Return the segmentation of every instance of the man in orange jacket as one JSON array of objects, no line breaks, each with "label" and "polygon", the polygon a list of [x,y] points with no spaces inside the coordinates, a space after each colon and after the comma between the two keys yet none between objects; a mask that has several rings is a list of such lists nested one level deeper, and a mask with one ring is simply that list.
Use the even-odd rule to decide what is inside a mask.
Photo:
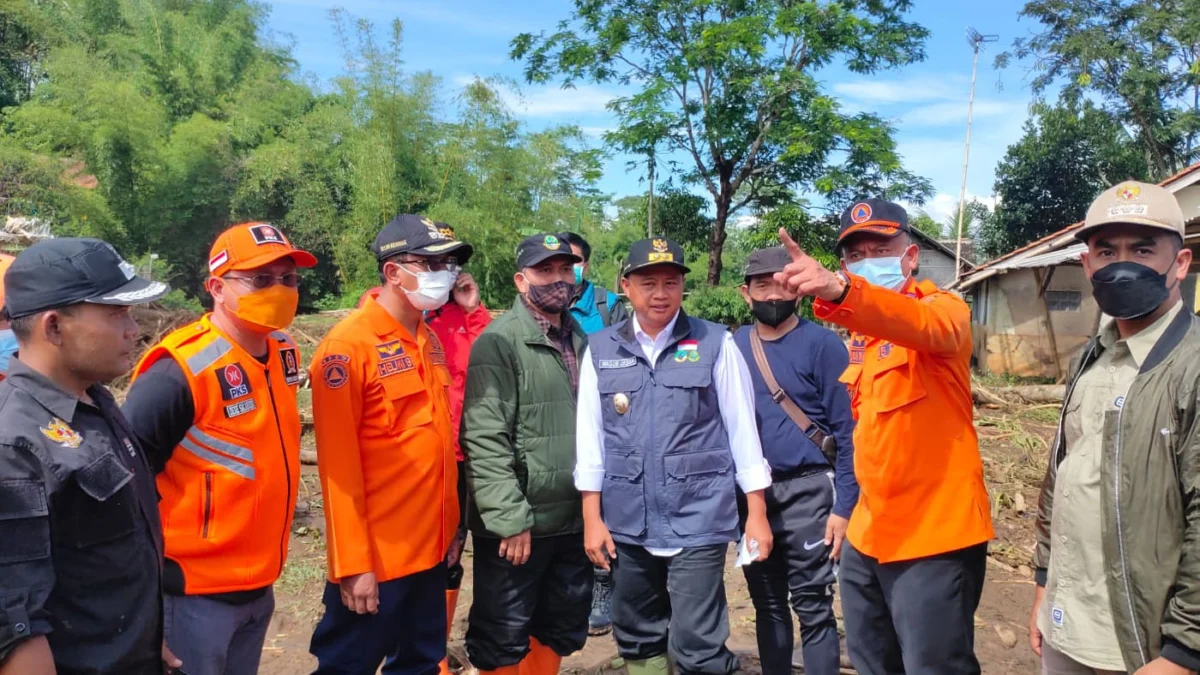
[{"label": "man in orange jacket", "polygon": [[965,675],[981,672],[974,651],[974,613],[980,599],[985,572],[986,546],[993,533],[973,417],[969,364],[972,347],[968,306],[959,297],[913,278],[920,260],[903,207],[883,200],[866,199],[843,212],[838,245],[846,271],[835,274],[804,253],[782,229],[779,233],[793,261],[776,277],[803,295],[815,296],[815,316],[851,329],[850,365],[841,379],[849,388],[857,426],[854,434],[855,472],[862,492],[851,517],[841,563],[840,581],[848,651],[857,671],[869,675],[900,672]]},{"label": "man in orange jacket", "polygon": [[211,250],[206,288],[213,299],[213,313],[173,332],[149,350],[136,367],[124,411],[156,471],[165,547],[163,578],[165,639],[169,647],[186,665],[188,675],[255,674],[274,607],[272,588],[285,562],[298,487],[300,426],[296,394],[301,377],[297,345],[282,330],[290,325],[298,307],[299,267],[312,267],[317,261],[310,253],[294,248],[277,228],[264,222],[233,226],[218,237]]},{"label": "man in orange jacket", "polygon": [[318,457],[327,529],[328,582],[324,595],[325,613],[313,634],[310,650],[318,659],[317,675],[329,673],[372,675],[384,660],[383,673],[433,675],[446,655],[446,586],[447,555],[459,524],[456,465],[448,388],[452,382],[443,346],[422,320],[422,313],[447,303],[460,265],[472,254],[471,246],[446,237],[432,221],[413,215],[400,215],[381,231],[373,248],[385,283],[381,293],[334,327],[316,350],[310,370]]}]

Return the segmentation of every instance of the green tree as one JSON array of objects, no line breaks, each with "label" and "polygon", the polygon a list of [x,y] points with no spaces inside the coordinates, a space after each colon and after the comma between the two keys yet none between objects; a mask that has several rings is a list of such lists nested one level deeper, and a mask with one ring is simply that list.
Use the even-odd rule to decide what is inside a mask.
[{"label": "green tree", "polygon": [[523,34],[512,40],[512,58],[524,60],[527,80],[541,83],[561,75],[565,87],[582,80],[633,85],[637,91],[610,104],[618,119],[618,129],[604,138],[615,149],[641,156],[651,154],[656,147],[689,157],[690,169],[681,174],[686,183],[703,186],[713,198],[715,212],[709,236],[707,282],[719,283],[728,219],[744,207],[765,208],[790,200],[790,189],[818,193],[840,203],[862,194],[921,199],[931,192],[929,184],[902,169],[889,126],[875,115],[843,113],[836,100],[821,92],[816,72],[839,61],[854,73],[867,74],[921,60],[927,30],[903,19],[911,4],[906,0],[885,3],[839,0],[823,3],[726,0],[576,0],[573,22],[562,22],[554,34]]},{"label": "green tree", "polygon": [[1041,22],[1042,32],[1014,41],[1012,52],[997,56],[997,66],[1006,66],[1012,57],[1035,59],[1037,73],[1031,84],[1037,94],[1062,84],[1061,99],[1074,105],[1084,97],[1104,101],[1104,109],[1130,130],[1155,181],[1163,179],[1200,159],[1200,7],[1195,0],[1032,0],[1024,5],[1020,15]]},{"label": "green tree", "polygon": [[[943,235],[944,225],[938,222],[923,210],[918,209],[908,217],[910,226],[936,239],[940,239]],[[957,229],[952,226],[951,231]]]},{"label": "green tree", "polygon": [[1026,123],[1024,136],[1009,148],[996,170],[995,192],[999,200],[993,217],[985,220],[978,233],[980,251],[986,259],[1000,255],[1082,219],[1090,202],[1106,188],[1125,179],[1146,179],[1149,173],[1144,154],[1119,121],[1089,102],[1078,105],[1035,105],[1032,116]]}]

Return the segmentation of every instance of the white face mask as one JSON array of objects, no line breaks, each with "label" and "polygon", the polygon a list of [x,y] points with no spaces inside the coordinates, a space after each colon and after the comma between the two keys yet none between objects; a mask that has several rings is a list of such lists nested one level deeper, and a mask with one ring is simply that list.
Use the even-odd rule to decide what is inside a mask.
[{"label": "white face mask", "polygon": [[435,310],[446,304],[457,278],[457,273],[449,270],[413,272],[400,265],[400,269],[418,280],[418,288],[415,292],[402,288],[407,297],[414,307],[423,311]]}]

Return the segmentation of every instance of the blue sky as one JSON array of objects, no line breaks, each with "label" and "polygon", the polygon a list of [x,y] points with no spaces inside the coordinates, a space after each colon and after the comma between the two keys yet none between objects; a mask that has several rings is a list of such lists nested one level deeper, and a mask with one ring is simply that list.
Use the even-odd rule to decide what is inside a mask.
[{"label": "blue sky", "polygon": [[[1022,2],[1007,0],[971,4],[955,0],[918,0],[909,17],[931,30],[925,61],[900,70],[859,77],[831,67],[820,75],[827,90],[837,95],[847,109],[873,111],[895,123],[900,150],[909,169],[932,180],[937,195],[924,207],[937,219],[946,215],[957,201],[961,174],[972,56],[963,34],[968,25],[1000,36],[1000,41],[981,54],[972,135],[968,196],[991,198],[995,167],[1008,145],[1019,139],[1031,97],[1026,66],[1018,63],[1002,73],[991,69],[992,57],[1015,37],[1028,35],[1037,26],[1017,18]],[[409,71],[431,71],[442,78],[448,98],[474,77],[502,76],[521,81],[521,64],[508,60],[509,40],[519,32],[551,30],[571,13],[571,0],[382,0],[273,0],[267,26],[271,38],[291,46],[303,72],[324,81],[338,74],[344,60],[328,14],[333,7],[342,7],[354,17],[372,21],[383,38],[393,18],[404,22],[404,57]],[[604,104],[622,92],[618,87],[583,85],[567,91],[552,85],[543,87],[526,86],[504,93],[515,113],[533,129],[559,124],[578,124],[600,146],[600,134],[614,124]],[[624,157],[614,157],[607,165],[600,189],[618,196],[643,192],[639,173],[627,174]]]}]

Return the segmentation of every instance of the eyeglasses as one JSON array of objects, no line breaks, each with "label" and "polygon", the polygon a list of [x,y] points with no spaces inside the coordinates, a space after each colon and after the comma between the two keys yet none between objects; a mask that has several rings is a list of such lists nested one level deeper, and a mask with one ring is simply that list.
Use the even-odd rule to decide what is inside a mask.
[{"label": "eyeglasses", "polygon": [[394,260],[397,264],[404,265],[412,265],[423,271],[449,271],[456,274],[461,271],[462,267],[455,258],[445,259],[413,258],[415,259],[398,259]]},{"label": "eyeglasses", "polygon": [[264,273],[250,276],[234,276],[230,275],[225,278],[238,280],[249,284],[258,289],[265,289],[270,287],[277,283],[288,288],[297,288],[300,284],[301,278],[299,274],[294,272],[284,274],[278,277],[274,275]]}]

